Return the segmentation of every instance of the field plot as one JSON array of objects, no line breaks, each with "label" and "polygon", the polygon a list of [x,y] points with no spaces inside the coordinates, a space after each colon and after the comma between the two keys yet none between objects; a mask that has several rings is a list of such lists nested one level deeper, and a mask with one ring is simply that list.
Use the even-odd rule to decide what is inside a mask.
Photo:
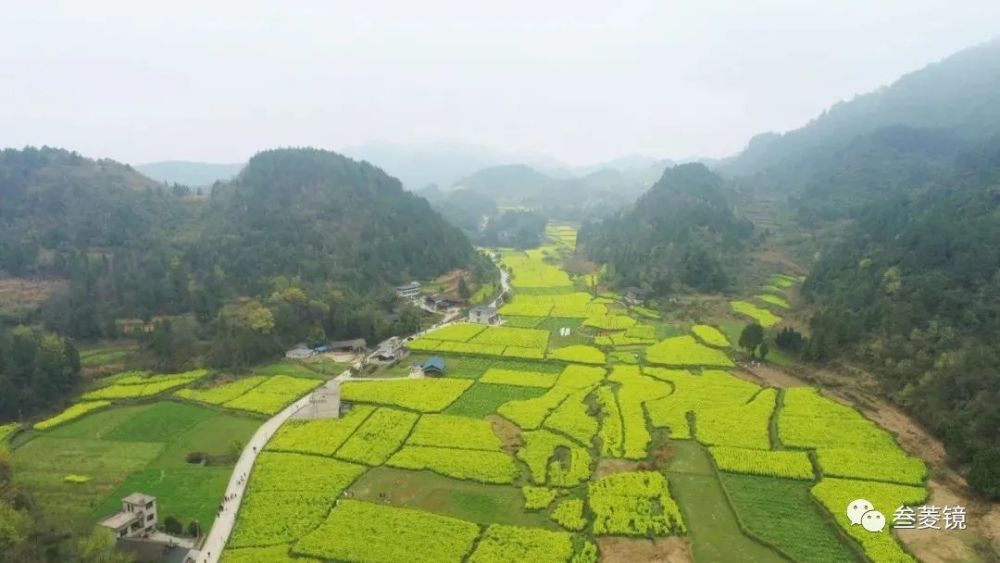
[{"label": "field plot", "polygon": [[267,445],[265,450],[331,456],[357,429],[376,408],[368,405],[355,405],[348,413],[337,419],[299,420],[291,420],[281,427]]},{"label": "field plot", "polygon": [[[260,423],[256,420],[219,413],[195,405],[163,401],[155,403],[106,408],[36,434],[12,452],[11,457],[20,484],[36,497],[47,516],[75,529],[88,527],[117,510],[121,497],[139,490],[157,496],[162,517],[173,516],[185,525],[196,520],[204,527],[210,526],[230,472],[229,457],[233,441],[245,441]],[[186,463],[186,455],[198,451],[214,461],[206,467]]]},{"label": "field plot", "polygon": [[548,357],[554,359],[569,362],[597,365],[603,365],[606,361],[606,355],[599,349],[591,346],[581,345],[574,345],[555,349],[549,352]]},{"label": "field plot", "polygon": [[544,388],[491,384],[483,384],[477,382],[466,391],[443,412],[446,414],[480,418],[496,412],[500,406],[508,402],[521,401],[537,398],[546,392]]},{"label": "field plot", "polygon": [[321,526],[301,539],[293,548],[294,553],[323,559],[393,563],[413,562],[417,563],[460,562],[472,551],[473,543],[480,534],[479,527],[474,523],[421,511],[342,499]]},{"label": "field plot", "polygon": [[763,389],[746,404],[726,405],[699,409],[696,416],[697,437],[700,442],[709,445],[729,446],[767,450],[771,448],[770,431],[771,418],[776,405],[777,393],[776,389]]},{"label": "field plot", "polygon": [[545,418],[561,405],[564,400],[579,391],[594,388],[604,377],[605,373],[602,368],[576,366],[567,366],[557,381],[556,385],[537,398],[513,401],[503,404],[497,409],[498,413],[525,430],[536,429],[541,425]]},{"label": "field plot", "polygon": [[589,414],[590,409],[585,400],[590,391],[585,389],[569,396],[544,421],[544,427],[554,430],[572,438],[581,444],[589,446],[599,427],[597,419]]},{"label": "field plot", "polygon": [[37,430],[46,430],[81,417],[91,412],[103,409],[111,405],[110,401],[88,401],[76,404],[69,407],[61,413],[55,416],[36,423],[33,427]]},{"label": "field plot", "polygon": [[558,375],[549,373],[517,371],[491,368],[478,380],[482,383],[500,384],[530,387],[549,388],[555,385]]},{"label": "field plot", "polygon": [[492,525],[486,530],[469,560],[470,563],[520,563],[524,562],[555,563],[566,562],[573,554],[573,543],[571,534],[537,529],[500,525]]},{"label": "field plot", "polygon": [[387,465],[404,469],[421,470],[426,469],[444,476],[460,479],[466,479],[482,483],[501,484],[513,483],[520,476],[520,471],[514,459],[507,453],[495,451],[461,450],[449,448],[406,445],[388,460]]},{"label": "field plot", "polygon": [[720,470],[727,472],[805,480],[812,480],[814,476],[813,468],[808,456],[804,451],[772,451],[718,446],[708,448]]},{"label": "field plot", "polygon": [[731,346],[725,335],[715,327],[708,325],[699,324],[692,326],[692,332],[701,340],[707,344],[712,346],[724,348]]},{"label": "field plot", "polygon": [[767,328],[773,326],[780,322],[781,318],[770,311],[759,307],[749,302],[745,301],[734,300],[730,302],[732,309],[736,312],[747,316],[758,322],[762,327]]},{"label": "field plot", "polygon": [[[588,479],[591,473],[592,459],[588,451],[567,437],[545,430],[537,430],[523,433],[524,446],[518,450],[517,457],[528,466],[532,482],[538,485],[548,484],[554,486],[575,486]],[[563,459],[556,459],[556,453],[560,448],[567,453]]]},{"label": "field plot", "polygon": [[225,383],[214,387],[202,389],[183,389],[174,393],[177,397],[203,403],[218,405],[231,401],[241,396],[262,383],[267,380],[267,376],[252,376]]},{"label": "field plot", "polygon": [[284,375],[276,375],[268,379],[237,398],[223,404],[224,407],[254,412],[267,415],[274,415],[296,400],[322,384],[322,380],[289,377]]},{"label": "field plot", "polygon": [[387,408],[379,408],[369,416],[341,447],[336,452],[335,457],[372,466],[382,465],[395,452],[400,448],[419,418],[418,414]]},{"label": "field plot", "polygon": [[292,557],[290,554],[291,545],[274,545],[274,546],[250,548],[229,549],[224,552],[221,559],[221,563],[260,563],[264,562],[271,563],[320,563],[320,561],[315,559],[302,557]]},{"label": "field plot", "polygon": [[889,533],[870,533],[860,526],[851,526],[844,508],[855,499],[863,498],[869,501],[889,518],[894,510],[902,505],[915,506],[925,501],[927,494],[925,488],[894,484],[829,478],[825,478],[811,488],[811,494],[822,503],[836,521],[849,535],[860,543],[869,559],[876,563],[914,561],[912,557],[904,551]]},{"label": "field plot", "polygon": [[114,379],[112,384],[83,394],[82,400],[110,400],[133,399],[153,396],[191,383],[209,374],[208,370],[195,370],[189,372],[165,375],[153,375],[137,373]]},{"label": "field plot", "polygon": [[721,482],[741,523],[752,535],[782,551],[794,560],[804,563],[843,563],[857,560],[856,555],[841,541],[832,525],[817,509],[809,493],[810,484],[798,481],[743,475],[721,474]]},{"label": "field plot", "polygon": [[16,423],[9,423],[0,425],[0,448],[2,448],[7,439],[11,436],[20,428],[20,424]]},{"label": "field plot", "polygon": [[594,514],[593,532],[597,535],[660,536],[673,532],[680,533],[686,530],[679,508],[670,495],[667,479],[660,473],[652,472],[614,473],[594,482],[588,486],[588,502]]},{"label": "field plot", "polygon": [[[922,485],[928,472],[923,461],[904,454],[891,435],[863,417],[860,413],[849,407],[822,396],[817,390],[809,388],[793,388],[785,391],[784,405],[778,419],[778,435],[783,445],[802,448],[816,449],[819,463],[824,475]],[[851,454],[864,451],[864,455]]]},{"label": "field plot", "polygon": [[460,379],[411,379],[376,381],[348,381],[341,385],[342,400],[393,406],[421,412],[439,412],[449,406],[467,389],[474,383],[470,380]]},{"label": "field plot", "polygon": [[785,298],[770,294],[760,294],[755,296],[756,298],[765,303],[779,307],[783,309],[788,309],[791,307]]},{"label": "field plot", "polygon": [[417,423],[407,442],[411,445],[444,447],[464,449],[499,451],[502,445],[499,439],[494,433],[490,424],[484,420],[460,416],[440,415],[424,415]]},{"label": "field plot", "polygon": [[666,339],[646,349],[645,356],[647,361],[652,364],[674,366],[691,366],[730,367],[734,364],[724,352],[698,343],[692,336],[679,336]]},{"label": "field plot", "polygon": [[744,405],[760,391],[761,387],[718,370],[708,370],[696,375],[684,370],[675,370],[652,367],[645,367],[642,373],[672,384],[675,392],[667,396],[647,402],[646,407],[652,427],[669,429],[671,437],[682,439],[691,438],[691,430],[687,417],[687,412],[694,412],[696,421],[700,418],[699,413],[709,409],[719,409],[724,407],[739,408]]},{"label": "field plot", "polygon": [[647,429],[644,403],[670,395],[674,388],[669,384],[644,375],[637,366],[617,366],[607,380],[620,384],[617,394],[618,406],[622,421],[622,457],[635,460],[644,459],[647,455],[647,449],[652,437]]},{"label": "field plot", "polygon": [[236,525],[228,545],[232,547],[257,547],[288,543],[305,535],[320,523],[339,494],[364,472],[363,466],[323,457],[286,453],[264,452],[258,458],[248,484],[247,497],[240,509]]}]

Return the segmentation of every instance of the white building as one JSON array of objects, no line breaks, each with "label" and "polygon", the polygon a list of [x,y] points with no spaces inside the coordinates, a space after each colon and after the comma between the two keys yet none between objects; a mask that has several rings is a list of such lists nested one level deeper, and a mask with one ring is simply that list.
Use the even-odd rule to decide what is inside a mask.
[{"label": "white building", "polygon": [[284,354],[287,359],[298,360],[303,360],[315,355],[315,351],[311,349],[304,344],[299,344]]},{"label": "white building", "polygon": [[468,320],[473,323],[492,325],[499,324],[500,318],[495,307],[489,306],[478,306],[470,309],[468,317]]},{"label": "white building", "polygon": [[122,499],[122,510],[102,521],[98,524],[113,531],[116,538],[131,538],[146,537],[154,532],[157,522],[157,510],[155,497],[139,493],[133,493]]},{"label": "white building", "polygon": [[415,281],[408,284],[396,288],[397,296],[404,298],[412,298],[421,294],[421,284]]},{"label": "white building", "polygon": [[372,355],[372,359],[384,362],[391,362],[401,358],[405,354],[402,345],[402,340],[398,337],[391,337],[378,345],[376,352]]}]

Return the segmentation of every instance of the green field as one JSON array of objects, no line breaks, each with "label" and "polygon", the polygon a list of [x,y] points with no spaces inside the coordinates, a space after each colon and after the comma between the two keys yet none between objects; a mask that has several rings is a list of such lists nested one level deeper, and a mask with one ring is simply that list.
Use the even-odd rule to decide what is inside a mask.
[{"label": "green field", "polygon": [[[35,431],[11,453],[11,457],[18,481],[36,496],[46,514],[56,521],[78,529],[88,527],[115,511],[121,497],[134,492],[152,494],[159,500],[161,519],[172,515],[185,523],[196,520],[206,529],[210,526],[229,477],[231,466],[223,460],[231,454],[235,442],[244,443],[259,425],[259,421],[188,404],[162,401],[153,403],[109,408],[43,432]],[[197,466],[186,463],[185,457],[192,452],[202,452],[217,461],[219,465]],[[86,483],[67,483],[64,479],[70,473],[90,477]]]}]

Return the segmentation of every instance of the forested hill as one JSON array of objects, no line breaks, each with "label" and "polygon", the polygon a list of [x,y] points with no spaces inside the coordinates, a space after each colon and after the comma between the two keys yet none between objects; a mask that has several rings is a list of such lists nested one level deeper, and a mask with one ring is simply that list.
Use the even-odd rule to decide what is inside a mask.
[{"label": "forested hill", "polygon": [[269,279],[276,275],[297,275],[307,281],[335,281],[359,289],[378,281],[394,283],[412,278],[429,278],[469,263],[475,254],[471,245],[458,229],[445,223],[423,198],[403,190],[399,181],[366,162],[357,162],[334,153],[312,149],[285,149],[262,152],[252,158],[236,179],[213,190],[203,240],[205,265],[216,264],[242,279]]},{"label": "forested hill", "polygon": [[90,160],[60,149],[30,149],[0,152],[0,274],[69,279],[69,291],[55,296],[45,309],[44,321],[48,327],[78,338],[110,335],[114,319],[195,313],[205,323],[214,318],[226,301],[241,296],[270,295],[276,278],[292,279],[321,293],[323,286],[362,295],[414,277],[431,277],[474,261],[475,251],[459,231],[445,223],[423,199],[403,191],[398,181],[376,168],[330,152],[308,149],[273,150],[256,155],[235,180],[221,185],[207,203],[189,197],[186,188],[167,188],[116,162]]},{"label": "forested hill", "polygon": [[578,243],[590,259],[608,264],[612,281],[619,286],[641,286],[663,295],[687,287],[705,291],[718,291],[727,287],[730,279],[727,263],[748,243],[753,230],[751,222],[734,214],[730,199],[732,192],[726,181],[710,171],[702,164],[686,164],[667,169],[659,181],[640,198],[634,206],[598,223],[584,224],[578,235]]},{"label": "forested hill", "polygon": [[802,128],[781,135],[770,133],[756,137],[744,152],[720,167],[728,174],[748,175],[776,168],[795,169],[808,160],[845,149],[855,140],[887,127],[903,127],[916,130],[934,131],[946,136],[949,142],[941,146],[963,145],[969,148],[1000,132],[1000,38],[985,44],[970,48],[902,77],[889,86],[835,105]]},{"label": "forested hill", "polygon": [[803,287],[804,295],[820,309],[812,321],[812,333],[806,351],[807,357],[824,360],[846,353],[868,363],[891,396],[942,438],[949,452],[960,462],[973,462],[968,478],[971,486],[1000,498],[1000,356],[996,344],[1000,339],[1000,137],[957,159],[946,180],[918,195],[901,195],[860,212],[840,242],[825,249]]}]

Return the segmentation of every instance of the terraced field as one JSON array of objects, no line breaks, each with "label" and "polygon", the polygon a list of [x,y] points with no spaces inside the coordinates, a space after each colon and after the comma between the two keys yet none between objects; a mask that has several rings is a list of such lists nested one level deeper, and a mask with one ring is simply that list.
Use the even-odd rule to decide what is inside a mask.
[{"label": "terraced field", "polygon": [[[624,305],[614,293],[590,293],[599,273],[572,277],[557,265],[576,240],[565,227],[549,230],[550,244],[535,250],[502,252],[503,265],[511,270],[515,297],[501,312],[511,322],[499,328],[458,323],[427,334],[410,344],[416,361],[432,354],[446,358],[445,377],[345,383],[342,395],[352,409],[338,420],[291,421],[272,439],[255,471],[224,561],[250,561],[254,556],[297,561],[569,561],[580,563],[625,557],[607,539],[685,537],[695,561],[772,561],[841,562],[866,557],[875,562],[912,560],[888,530],[874,535],[851,526],[842,515],[849,498],[870,498],[889,515],[900,504],[920,503],[926,494],[924,463],[905,455],[892,438],[853,409],[806,388],[779,391],[734,376],[733,328],[741,314],[779,323],[780,317],[745,300],[731,319],[679,326],[662,321],[657,310]],[[798,280],[777,275],[767,295],[784,295]],[[208,389],[224,405],[246,392]],[[869,453],[864,461],[848,455],[853,447]],[[774,299],[759,302],[782,308]]]}]

